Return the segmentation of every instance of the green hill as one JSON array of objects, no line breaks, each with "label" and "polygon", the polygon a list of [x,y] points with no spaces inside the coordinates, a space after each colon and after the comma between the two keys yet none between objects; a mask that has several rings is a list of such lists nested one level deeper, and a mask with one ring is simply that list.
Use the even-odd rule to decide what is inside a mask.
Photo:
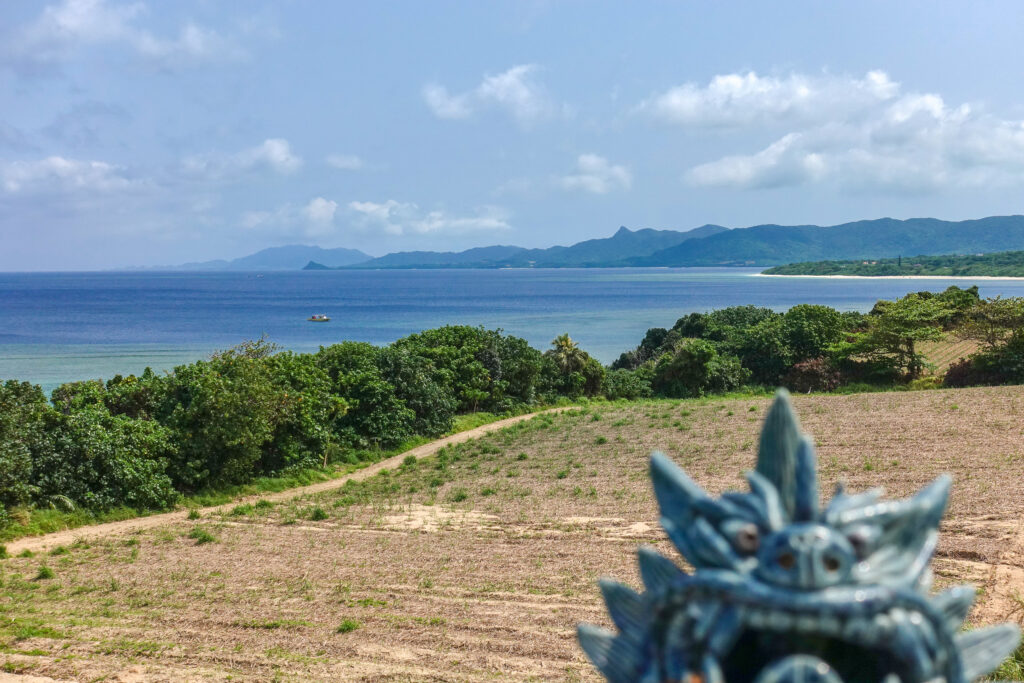
[{"label": "green hill", "polygon": [[398,252],[350,266],[359,269],[407,268],[463,268],[540,267],[546,268],[612,266],[621,265],[624,258],[643,258],[669,247],[693,240],[697,240],[728,230],[720,226],[706,225],[686,232],[667,230],[642,229],[633,231],[622,226],[612,237],[587,240],[570,246],[558,246],[542,249],[529,249],[511,246],[496,246],[472,249],[461,252]]},{"label": "green hill", "polygon": [[664,249],[648,257],[626,259],[621,265],[646,266],[722,266],[761,265],[768,266],[807,261],[895,258],[902,254],[984,253],[1024,248],[1024,216],[1001,216],[956,222],[928,218],[901,220],[888,218],[853,222],[829,227],[764,225],[731,230]]},{"label": "green hill", "polygon": [[763,274],[778,275],[837,275],[860,276],[979,276],[1024,277],[1024,251],[1007,251],[964,255],[917,256],[871,260],[822,261],[794,263],[767,269]]}]

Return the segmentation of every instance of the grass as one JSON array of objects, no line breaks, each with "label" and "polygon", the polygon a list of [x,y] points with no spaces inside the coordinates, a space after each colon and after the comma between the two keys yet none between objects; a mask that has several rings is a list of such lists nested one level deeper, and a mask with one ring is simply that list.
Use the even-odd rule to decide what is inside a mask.
[{"label": "grass", "polygon": [[1011,655],[1006,661],[1002,663],[998,669],[985,680],[998,681],[1002,680],[1009,681],[1024,681],[1024,645],[1020,645]]},{"label": "grass", "polygon": [[352,632],[360,628],[361,624],[357,620],[351,619],[344,619],[336,629],[336,633],[343,634]]},{"label": "grass", "polygon": [[214,543],[218,540],[214,535],[198,524],[191,529],[187,535],[190,538],[195,540],[197,545],[201,545],[209,543]]},{"label": "grass", "polygon": [[[201,515],[197,508],[227,504],[239,498],[279,492],[337,478],[415,447],[433,441],[433,437],[412,437],[393,449],[351,450],[344,454],[354,462],[331,463],[325,468],[317,467],[294,471],[271,477],[260,477],[246,484],[201,491],[180,499],[176,509],[189,508],[188,519],[193,520],[199,519]],[[20,508],[13,511],[11,523],[0,528],[0,543],[28,536],[36,536],[80,527],[141,517],[167,512],[163,509],[141,510],[124,506],[106,511],[92,511],[80,508],[72,511],[37,508],[30,509]],[[456,416],[450,434],[455,434],[519,414],[542,410],[549,406],[531,406],[505,414],[482,412]]]}]

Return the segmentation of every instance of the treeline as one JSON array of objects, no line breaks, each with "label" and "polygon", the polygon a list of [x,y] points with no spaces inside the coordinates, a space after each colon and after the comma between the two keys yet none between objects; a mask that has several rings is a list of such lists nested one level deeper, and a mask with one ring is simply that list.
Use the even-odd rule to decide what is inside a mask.
[{"label": "treeline", "polygon": [[[859,384],[920,386],[1024,383],[1024,299],[979,299],[977,288],[951,287],[942,293],[916,292],[895,301],[879,301],[869,313],[843,312],[821,305],[798,305],[783,313],[751,305],[684,315],[670,328],[650,328],[639,345],[606,368],[563,334],[543,353],[522,339],[484,328],[449,326],[411,335],[384,347],[348,341],[311,353],[282,352],[263,340],[248,343],[165,373],[68,383],[45,396],[38,386],[11,380],[0,384],[0,524],[16,509],[49,508],[102,511],[125,507],[141,510],[166,509],[186,495],[244,484],[257,478],[342,463],[357,464],[416,437],[437,437],[451,430],[457,414],[484,411],[503,413],[567,399],[596,398],[694,397],[756,387],[786,386],[794,391],[830,391]],[[979,352],[952,365],[944,378],[924,375],[930,367],[920,345],[952,335],[978,341]]]},{"label": "treeline", "polygon": [[1024,277],[1024,251],[1007,251],[982,254],[928,256],[924,255],[909,257],[879,259],[875,260],[827,261],[793,263],[767,269],[762,273],[772,275],[839,275],[862,276],[957,276]]},{"label": "treeline", "polygon": [[[751,384],[769,387],[783,386],[798,392],[835,390],[843,386],[863,384],[874,387],[899,385],[958,386],[1024,382],[1024,298],[980,300],[977,287],[963,289],[953,286],[941,293],[916,292],[895,301],[879,300],[869,313],[843,312],[821,305],[800,304],[783,313],[755,306],[737,306],[705,313],[692,313],[680,319],[670,328],[650,328],[638,347],[621,355],[612,365],[605,382],[608,398],[649,396],[684,397],[732,391]],[[981,351],[952,365],[944,376],[923,376],[931,367],[920,345],[952,336],[981,342]]]},{"label": "treeline", "polygon": [[604,368],[564,335],[544,354],[522,339],[482,328],[451,326],[410,335],[386,347],[348,341],[308,354],[281,352],[261,339],[159,375],[147,369],[142,375],[69,383],[55,389],[49,402],[38,386],[11,380],[0,384],[0,503],[4,520],[13,509],[34,506],[103,511],[118,507],[149,510],[169,508],[185,494],[245,483],[253,479],[340,461],[354,463],[415,436],[435,437],[451,431],[456,413],[479,411],[506,412],[534,404],[601,393]]}]

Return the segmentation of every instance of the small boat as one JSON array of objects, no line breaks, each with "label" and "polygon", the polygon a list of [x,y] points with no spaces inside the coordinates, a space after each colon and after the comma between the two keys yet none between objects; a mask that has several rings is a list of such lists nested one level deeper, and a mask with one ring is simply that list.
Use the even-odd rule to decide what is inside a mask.
[{"label": "small boat", "polygon": [[307,320],[313,322],[330,322],[330,317],[325,314],[314,314]]}]

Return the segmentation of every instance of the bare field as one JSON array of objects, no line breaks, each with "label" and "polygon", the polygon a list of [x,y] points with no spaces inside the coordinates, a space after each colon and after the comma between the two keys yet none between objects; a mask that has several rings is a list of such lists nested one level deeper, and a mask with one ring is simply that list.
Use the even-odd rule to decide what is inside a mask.
[{"label": "bare field", "polygon": [[[741,473],[753,466],[759,428],[769,401],[760,398],[602,405],[533,419],[339,489],[288,502],[253,504],[100,541],[88,541],[0,564],[0,640],[4,670],[68,680],[351,680],[372,681],[597,680],[574,642],[576,622],[606,622],[595,581],[604,574],[638,585],[633,554],[638,543],[652,543],[668,554],[646,475],[649,451],[663,449],[712,492],[742,486]],[[955,485],[936,565],[939,585],[967,579],[983,587],[974,622],[1024,618],[1016,592],[1024,587],[1021,482],[1024,476],[1024,387],[795,397],[804,428],[817,438],[825,493],[841,478],[853,491],[883,484],[892,495],[909,495],[943,471],[954,473]]]}]

